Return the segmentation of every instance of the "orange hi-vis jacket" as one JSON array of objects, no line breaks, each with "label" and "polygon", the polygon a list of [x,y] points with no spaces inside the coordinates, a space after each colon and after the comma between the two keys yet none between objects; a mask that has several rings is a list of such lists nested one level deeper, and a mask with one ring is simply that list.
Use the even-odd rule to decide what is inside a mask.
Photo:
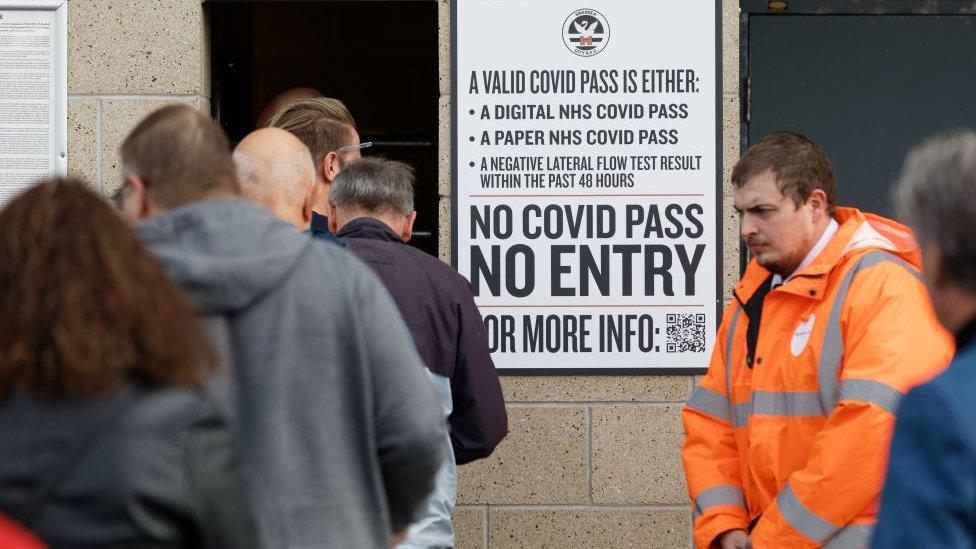
[{"label": "orange hi-vis jacket", "polygon": [[686,435],[682,456],[693,507],[694,541],[698,548],[707,548],[722,533],[736,528],[748,531],[756,549],[825,547],[839,549],[866,547],[875,522],[897,402],[907,390],[937,374],[947,365],[954,347],[950,335],[938,325],[919,273],[920,255],[910,229],[892,221],[850,208],[837,208],[838,231],[811,264],[765,295],[752,367],[747,366],[747,316],[742,307],[762,283],[768,283],[770,273],[753,261],[734,291],[735,297],[723,315],[708,371],[682,412]]}]

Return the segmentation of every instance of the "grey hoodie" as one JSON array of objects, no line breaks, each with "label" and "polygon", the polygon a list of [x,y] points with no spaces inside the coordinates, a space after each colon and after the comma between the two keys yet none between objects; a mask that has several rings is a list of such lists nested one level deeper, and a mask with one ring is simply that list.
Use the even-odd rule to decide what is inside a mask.
[{"label": "grey hoodie", "polygon": [[387,547],[389,532],[402,530],[421,513],[442,458],[445,430],[436,395],[394,303],[374,274],[344,249],[300,234],[265,210],[238,199],[200,201],[147,220],[137,230],[171,275],[190,295],[202,312],[221,322],[227,353],[234,369],[231,404],[236,413],[243,463],[261,536],[266,547]]}]

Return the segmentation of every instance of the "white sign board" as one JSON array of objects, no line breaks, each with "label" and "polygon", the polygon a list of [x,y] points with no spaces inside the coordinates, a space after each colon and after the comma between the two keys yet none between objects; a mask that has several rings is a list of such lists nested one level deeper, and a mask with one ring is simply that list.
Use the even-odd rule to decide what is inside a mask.
[{"label": "white sign board", "polygon": [[41,0],[12,2],[0,0],[0,207],[28,187],[46,177],[66,173],[67,102],[66,97],[66,19],[67,5],[65,0],[51,1]]},{"label": "white sign board", "polygon": [[593,373],[624,371],[703,372],[716,331],[720,263],[720,2],[699,0],[592,0],[581,6],[558,0],[455,0],[454,12],[454,263],[472,285],[486,325],[495,364],[500,370]]}]

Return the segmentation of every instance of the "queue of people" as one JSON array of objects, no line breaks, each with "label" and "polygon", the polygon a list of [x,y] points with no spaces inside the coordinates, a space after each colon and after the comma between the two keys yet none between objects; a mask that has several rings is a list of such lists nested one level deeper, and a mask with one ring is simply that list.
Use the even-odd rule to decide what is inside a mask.
[{"label": "queue of people", "polygon": [[[10,203],[0,214],[0,226],[9,230],[0,246],[0,302],[17,314],[4,315],[0,347],[0,457],[0,514],[52,546],[159,547],[452,547],[455,466],[489,455],[507,432],[507,420],[499,384],[469,286],[448,267],[420,252],[398,252],[398,265],[437,273],[450,284],[404,293],[336,240],[309,234],[322,189],[313,155],[297,136],[276,127],[257,130],[231,151],[226,136],[212,119],[188,107],[169,105],[149,115],[132,130],[119,149],[125,180],[117,198],[118,212],[79,181],[46,180]],[[362,193],[383,194],[390,184],[384,171],[358,181]],[[399,191],[412,219],[412,180],[400,179]],[[423,314],[418,322],[404,322],[404,315]],[[390,293],[413,300],[404,305]]]},{"label": "queue of people", "polygon": [[[226,136],[212,119],[186,106],[165,106],[142,120],[119,147],[124,181],[114,208],[80,181],[54,178],[29,189],[0,211],[0,387],[0,542],[8,547],[452,547],[458,466],[489,456],[508,432],[506,410],[483,323],[468,282],[448,265],[408,245],[415,219],[413,169],[400,162],[362,156],[355,120],[340,101],[304,93],[261,115],[268,120],[231,150]],[[682,451],[696,547],[725,549],[788,547],[955,547],[976,544],[976,435],[968,419],[970,391],[976,391],[972,345],[976,331],[976,239],[968,224],[976,217],[976,132],[962,132],[929,140],[909,155],[896,186],[896,202],[907,225],[837,204],[837,184],[831,162],[816,142],[784,130],[758,141],[738,161],[731,176],[741,235],[753,256],[723,316],[710,364],[682,413],[686,435]]]}]

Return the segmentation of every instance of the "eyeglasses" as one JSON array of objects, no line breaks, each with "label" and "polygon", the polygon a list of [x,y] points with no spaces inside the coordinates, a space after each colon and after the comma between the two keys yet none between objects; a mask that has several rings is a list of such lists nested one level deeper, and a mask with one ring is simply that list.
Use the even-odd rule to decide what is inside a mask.
[{"label": "eyeglasses", "polygon": [[334,150],[338,153],[351,152],[356,151],[372,147],[374,143],[370,142],[362,142],[362,143],[344,146],[338,148]]},{"label": "eyeglasses", "polygon": [[131,186],[130,182],[127,177],[126,179],[124,179],[122,184],[116,192],[112,195],[110,199],[117,208],[121,210],[123,207],[126,197]]}]

